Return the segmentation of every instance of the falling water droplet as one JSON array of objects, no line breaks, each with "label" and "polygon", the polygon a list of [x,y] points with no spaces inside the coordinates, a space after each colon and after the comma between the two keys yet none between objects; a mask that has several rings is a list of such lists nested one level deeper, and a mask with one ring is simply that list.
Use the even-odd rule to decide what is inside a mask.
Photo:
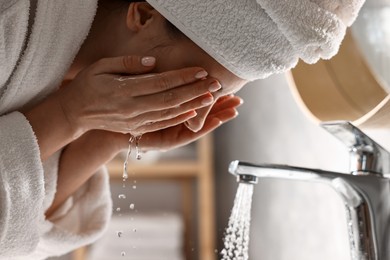
[{"label": "falling water droplet", "polygon": [[125,256],[126,254],[123,250],[121,253],[121,256]]},{"label": "falling water droplet", "polygon": [[127,179],[128,177],[128,172],[127,168],[130,156],[132,151],[131,146],[135,138],[131,135],[128,142],[129,143],[128,148],[128,149],[125,161],[123,167],[123,179]]},{"label": "falling water droplet", "polygon": [[122,231],[117,231],[117,235],[120,239],[122,237],[123,233]]},{"label": "falling water droplet", "polygon": [[140,152],[139,142],[142,136],[142,133],[140,136],[139,134],[136,138],[135,136],[135,141],[136,155],[136,159],[138,160],[142,159],[141,150]]},{"label": "falling water droplet", "polygon": [[135,204],[132,203],[132,205],[131,203],[129,207],[132,211],[135,207]]},{"label": "falling water droplet", "polygon": [[124,194],[119,194],[118,197],[120,199],[126,199],[126,195]]},{"label": "falling water droplet", "polygon": [[135,185],[133,185],[133,189],[136,189],[138,187]]},{"label": "falling water droplet", "polygon": [[121,208],[119,207],[115,209],[117,210],[115,211],[120,212]]},{"label": "falling water droplet", "polygon": [[137,232],[137,229],[135,228],[134,227],[133,232]]}]

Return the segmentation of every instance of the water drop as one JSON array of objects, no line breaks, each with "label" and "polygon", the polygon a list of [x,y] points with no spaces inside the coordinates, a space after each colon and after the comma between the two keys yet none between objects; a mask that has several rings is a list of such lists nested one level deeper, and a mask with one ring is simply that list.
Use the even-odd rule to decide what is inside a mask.
[{"label": "water drop", "polygon": [[126,195],[124,194],[119,194],[118,197],[120,199],[126,199]]},{"label": "water drop", "polygon": [[117,210],[115,211],[120,212],[121,208],[119,207],[115,209]]},{"label": "water drop", "polygon": [[131,146],[135,138],[133,137],[135,136],[130,136],[128,143],[129,143],[128,148],[128,149],[125,161],[123,167],[123,179],[127,179],[128,177],[128,170],[127,168],[129,160],[132,150]]},{"label": "water drop", "polygon": [[137,232],[137,229],[135,228],[134,227],[133,232]]},{"label": "water drop", "polygon": [[133,185],[133,189],[136,189],[138,187],[135,185]]},{"label": "water drop", "polygon": [[132,203],[132,205],[131,203],[129,207],[132,211],[135,207],[135,204]]},{"label": "water drop", "polygon": [[119,238],[122,237],[123,233],[122,231],[117,231],[117,235]]},{"label": "water drop", "polygon": [[121,253],[121,256],[125,256],[126,254],[123,250]]},{"label": "water drop", "polygon": [[140,152],[139,142],[142,136],[143,135],[137,135],[139,136],[135,137],[135,141],[136,155],[136,159],[138,160],[142,159],[141,150]]}]

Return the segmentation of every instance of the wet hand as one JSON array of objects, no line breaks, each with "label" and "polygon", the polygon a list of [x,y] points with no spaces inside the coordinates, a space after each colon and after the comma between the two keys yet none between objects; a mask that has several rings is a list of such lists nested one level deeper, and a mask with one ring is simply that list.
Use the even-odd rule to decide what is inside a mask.
[{"label": "wet hand", "polygon": [[218,127],[238,116],[237,107],[243,103],[242,99],[233,95],[229,95],[219,98],[216,102],[209,113],[203,126],[198,132],[194,132],[186,127],[185,124],[182,124],[157,131],[144,134],[140,140],[140,149],[143,151],[155,150],[166,151],[188,144],[213,131]]},{"label": "wet hand", "polygon": [[212,104],[214,101],[211,93],[216,91],[221,87],[218,81],[212,78],[207,78],[207,72],[198,67],[188,68],[156,74],[144,74],[152,71],[154,67],[153,58],[149,57],[144,58],[135,56],[102,59],[78,74],[75,79],[59,91],[58,99],[68,123],[76,134],[74,136],[79,136],[90,130],[99,129],[122,133],[130,133],[134,135],[165,129],[182,123],[197,115],[195,110]]}]

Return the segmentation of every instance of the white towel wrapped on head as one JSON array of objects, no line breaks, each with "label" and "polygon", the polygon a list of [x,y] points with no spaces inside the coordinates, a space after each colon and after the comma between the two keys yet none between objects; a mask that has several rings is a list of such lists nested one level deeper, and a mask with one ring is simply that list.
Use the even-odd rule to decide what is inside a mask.
[{"label": "white towel wrapped on head", "polygon": [[147,0],[153,7],[216,60],[232,72],[243,79],[252,80],[266,77],[272,74],[286,71],[295,66],[300,58],[309,63],[314,63],[321,59],[328,59],[336,54],[346,31],[346,27],[351,25],[355,19],[362,5],[364,0],[243,0],[236,1],[225,0]]}]

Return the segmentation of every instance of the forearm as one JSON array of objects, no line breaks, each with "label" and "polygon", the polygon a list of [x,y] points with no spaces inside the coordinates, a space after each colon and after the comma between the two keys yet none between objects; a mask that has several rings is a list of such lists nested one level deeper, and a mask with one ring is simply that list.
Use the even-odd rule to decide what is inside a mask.
[{"label": "forearm", "polygon": [[54,153],[68,144],[81,135],[81,132],[69,123],[62,109],[60,102],[58,100],[58,96],[62,93],[58,91],[41,102],[31,109],[26,111],[21,111],[25,116],[31,125],[37,139],[40,150],[41,161],[44,161]]},{"label": "forearm", "polygon": [[117,146],[117,139],[114,135],[111,142],[106,141],[101,143],[92,140],[100,140],[99,135],[103,134],[107,135],[107,132],[103,133],[103,131],[92,131],[85,134],[78,139],[67,146],[62,153],[59,164],[59,169],[56,192],[54,200],[50,208],[47,210],[46,215],[48,217],[89,179],[99,168],[114,157],[119,152],[121,147]]}]

